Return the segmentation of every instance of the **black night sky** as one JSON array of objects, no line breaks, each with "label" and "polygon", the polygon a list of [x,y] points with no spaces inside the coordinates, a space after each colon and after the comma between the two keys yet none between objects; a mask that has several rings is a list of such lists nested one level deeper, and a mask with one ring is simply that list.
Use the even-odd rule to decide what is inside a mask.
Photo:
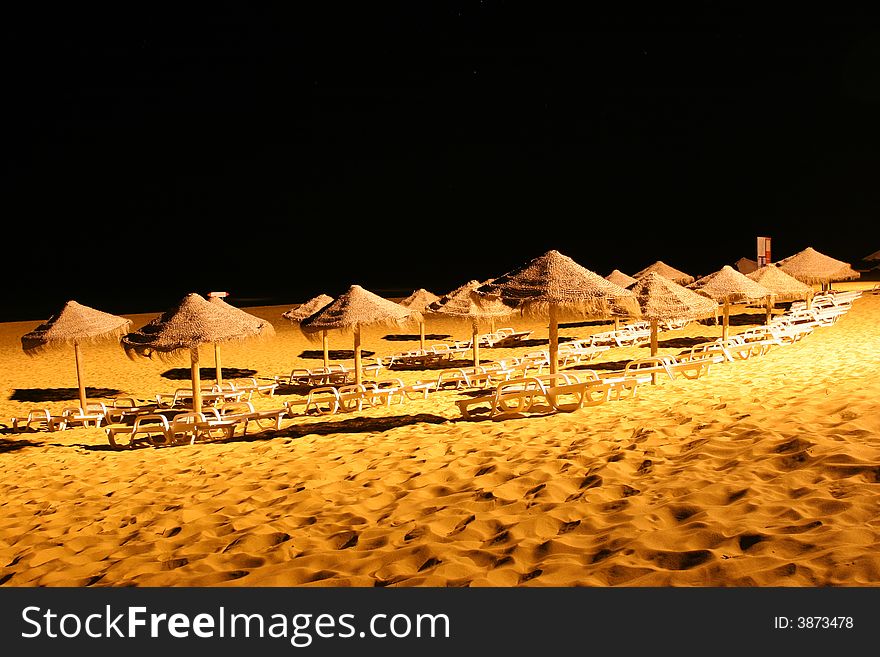
[{"label": "black night sky", "polygon": [[880,205],[876,169],[880,147],[880,22],[866,6],[826,5],[716,2],[679,4],[500,2],[472,2],[288,3],[219,3],[184,9],[184,3],[73,3],[6,10],[3,22],[5,108],[3,270],[6,287],[0,319],[45,319],[69,298],[114,313],[161,311],[190,291],[229,290],[233,304],[298,303],[320,292],[336,295],[355,282],[383,295],[406,294],[420,286],[440,294],[472,278],[495,277],[553,247],[603,276],[616,267],[630,274],[658,259],[698,276],[755,254],[755,236],[771,235],[776,259],[810,246],[851,263],[880,248],[876,216]]}]

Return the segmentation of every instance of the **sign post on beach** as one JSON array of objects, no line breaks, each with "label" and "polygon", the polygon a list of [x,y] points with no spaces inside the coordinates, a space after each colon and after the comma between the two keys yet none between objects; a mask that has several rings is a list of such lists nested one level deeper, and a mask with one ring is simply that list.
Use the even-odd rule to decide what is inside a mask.
[{"label": "sign post on beach", "polygon": [[771,263],[771,237],[759,236],[757,239],[757,264],[759,268]]}]

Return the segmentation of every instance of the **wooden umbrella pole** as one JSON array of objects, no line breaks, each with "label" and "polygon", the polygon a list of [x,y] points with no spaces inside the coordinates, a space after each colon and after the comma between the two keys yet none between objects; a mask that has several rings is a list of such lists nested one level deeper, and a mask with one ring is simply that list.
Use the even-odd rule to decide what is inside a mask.
[{"label": "wooden umbrella pole", "polygon": [[[655,317],[650,320],[650,342],[651,356],[654,357],[657,355],[658,347],[658,321]],[[652,373],[652,379],[651,381],[652,385],[656,384],[656,373]]]},{"label": "wooden umbrella pole", "polygon": [[557,307],[555,303],[551,303],[549,309],[549,359],[550,373],[553,374],[557,373],[558,367],[558,326]]},{"label": "wooden umbrella pole", "polygon": [[729,302],[728,297],[724,299],[723,315],[722,338],[723,341],[726,341],[728,337],[729,321]]},{"label": "wooden umbrella pole", "polygon": [[85,386],[84,383],[81,368],[80,348],[78,342],[74,342],[74,349],[78,389],[78,393],[81,407],[84,413],[87,407]]},{"label": "wooden umbrella pole", "polygon": [[614,320],[614,330],[617,331],[619,330],[620,326],[620,321],[619,317],[615,317]]},{"label": "wooden umbrella pole", "polygon": [[806,298],[806,308],[809,309],[811,308],[813,296],[813,290],[811,289]]},{"label": "wooden umbrella pole", "polygon": [[220,348],[219,343],[214,342],[214,346],[215,368],[215,376],[218,387],[222,388],[222,370],[220,352]]},{"label": "wooden umbrella pole", "polygon": [[494,317],[493,317],[491,318],[490,319],[490,330],[493,334],[496,330],[496,321]]},{"label": "wooden umbrella pole", "polygon": [[326,372],[329,368],[329,347],[327,331],[323,329],[322,334],[323,356],[323,363]]},{"label": "wooden umbrella pole", "polygon": [[354,355],[355,377],[355,383],[359,386],[362,382],[361,353],[361,338],[359,325],[356,325],[354,329]]},{"label": "wooden umbrella pole", "polygon": [[420,332],[420,349],[423,353],[425,349],[425,330],[424,321],[419,322]]},{"label": "wooden umbrella pole", "polygon": [[479,367],[480,360],[479,347],[479,339],[480,337],[477,319],[472,321],[472,349],[473,353],[474,367]]},{"label": "wooden umbrella pole", "polygon": [[771,323],[773,306],[772,295],[768,295],[766,305],[766,324],[768,325]]},{"label": "wooden umbrella pole", "polygon": [[191,368],[191,374],[193,398],[193,411],[200,413],[202,409],[202,401],[200,377],[199,366],[199,351],[198,346],[190,348]]}]

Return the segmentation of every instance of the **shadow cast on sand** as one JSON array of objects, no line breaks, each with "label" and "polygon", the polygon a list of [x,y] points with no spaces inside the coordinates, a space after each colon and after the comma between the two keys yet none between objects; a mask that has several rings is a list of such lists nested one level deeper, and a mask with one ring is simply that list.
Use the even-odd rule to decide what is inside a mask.
[{"label": "shadow cast on sand", "polygon": [[[606,326],[610,325],[613,329],[613,320],[590,320],[588,321],[571,322],[559,323],[558,327],[562,329],[587,327],[600,326]],[[621,319],[621,323],[625,322]]]},{"label": "shadow cast on sand", "polygon": [[[77,388],[36,388],[34,389],[15,389],[9,399],[13,401],[34,402],[79,401],[79,392]],[[122,393],[119,389],[86,387],[86,394],[88,398],[95,399],[103,397],[112,397]]]},{"label": "shadow cast on sand", "polygon": [[[354,350],[334,350],[332,349],[328,351],[328,356],[331,361],[350,360],[354,359]],[[322,350],[305,350],[299,354],[299,358],[311,360],[323,360],[324,355]],[[361,352],[362,357],[368,357],[373,356],[376,352],[362,349]]]},{"label": "shadow cast on sand", "polygon": [[[697,336],[695,337],[688,337],[672,338],[665,340],[658,340],[658,348],[669,348],[688,349],[698,344],[702,344],[707,342],[711,342],[716,338],[711,338],[707,336]],[[639,346],[651,348],[649,344]]]},{"label": "shadow cast on sand", "polygon": [[616,371],[623,370],[630,361],[630,359],[625,360],[600,362],[588,362],[568,368],[565,370],[605,370]]},{"label": "shadow cast on sand", "polygon": [[[310,435],[325,435],[341,433],[379,433],[402,427],[420,423],[438,424],[449,422],[449,418],[427,413],[422,414],[379,417],[359,417],[300,424],[292,424],[279,430],[270,429],[260,431],[247,435],[238,435],[229,439],[213,441],[204,444],[222,444],[245,443],[271,440],[279,438],[300,438]],[[131,450],[116,450],[108,444],[96,445],[77,444],[68,445],[56,444],[52,446],[84,449],[88,451],[102,451],[124,453]],[[188,442],[159,448],[160,449],[183,447],[192,447]],[[147,449],[151,446],[146,444],[136,449]],[[195,447],[203,445],[199,442]]]},{"label": "shadow cast on sand", "polygon": [[[3,438],[5,439],[0,439],[0,453],[4,453],[16,451],[29,447],[37,447],[42,446],[45,444],[26,439],[20,440],[12,440]],[[12,432],[10,428],[8,431],[2,431],[2,433]]]},{"label": "shadow cast on sand", "polygon": [[[447,369],[468,368],[473,366],[473,358],[465,359],[445,360],[437,362],[424,364],[412,365],[404,363],[394,363],[389,370],[390,372],[401,371],[439,371]],[[491,362],[493,361],[481,358],[479,362],[482,364]]]},{"label": "shadow cast on sand", "polygon": [[[390,334],[382,337],[382,339],[388,341],[414,341],[418,342],[421,337],[417,334]],[[425,334],[424,338],[427,341],[439,341],[451,338],[451,335],[443,334]]]},{"label": "shadow cast on sand", "polygon": [[[224,379],[246,378],[255,376],[256,370],[244,368],[231,368],[221,367],[221,373]],[[191,373],[189,368],[174,368],[165,371],[160,376],[163,378],[171,380],[191,380]],[[200,367],[199,372],[200,378],[205,381],[210,380],[214,380],[216,376],[216,369],[212,367]]]}]

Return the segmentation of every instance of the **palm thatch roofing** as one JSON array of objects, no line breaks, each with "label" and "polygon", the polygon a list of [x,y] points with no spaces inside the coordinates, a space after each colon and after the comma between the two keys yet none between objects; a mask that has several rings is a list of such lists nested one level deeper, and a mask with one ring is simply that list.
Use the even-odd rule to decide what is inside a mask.
[{"label": "palm thatch roofing", "polygon": [[282,317],[294,323],[299,322],[321,309],[333,301],[333,297],[322,293],[308,300],[302,304],[283,313]]},{"label": "palm thatch roofing", "polygon": [[271,337],[275,335],[275,330],[270,322],[245,311],[227,302],[222,297],[210,297],[208,301],[218,306],[230,314],[235,318],[249,325],[253,329],[254,333],[263,337]]},{"label": "palm thatch roofing", "polygon": [[745,257],[741,257],[735,264],[738,271],[744,274],[748,274],[758,269],[758,262]]},{"label": "palm thatch roofing", "polygon": [[634,274],[633,277],[637,279],[652,272],[655,272],[681,285],[687,285],[695,280],[694,277],[659,260]]},{"label": "palm thatch roofing", "polygon": [[714,315],[717,309],[717,303],[713,300],[697,293],[655,272],[650,272],[638,280],[628,288],[636,295],[643,317],[647,319],[670,320],[692,320]]},{"label": "palm thatch roofing", "polygon": [[863,260],[880,260],[880,250],[877,251],[864,257]]},{"label": "palm thatch roofing", "polygon": [[117,316],[80,304],[73,300],[68,300],[60,311],[28,333],[21,337],[22,348],[27,355],[35,355],[47,349],[66,346],[70,344],[88,342],[119,337],[129,330],[132,323],[130,319]]},{"label": "palm thatch roofing", "polygon": [[771,291],[726,264],[718,271],[704,276],[687,286],[691,290],[708,297],[718,302],[725,301],[733,303],[763,298],[771,295]]},{"label": "palm thatch roofing", "polygon": [[811,294],[812,290],[810,286],[787,274],[774,264],[769,264],[745,275],[772,292],[774,300],[781,301],[791,301],[801,299],[805,299]]},{"label": "palm thatch roofing", "polygon": [[416,310],[420,312],[424,312],[427,306],[440,298],[439,296],[423,288],[419,288],[403,300],[399,302],[402,306]]},{"label": "palm thatch roofing", "polygon": [[197,293],[190,293],[174,306],[149,322],[141,328],[122,337],[121,344],[130,358],[136,355],[147,357],[156,355],[160,357],[195,348],[202,344],[235,341],[274,334],[274,329],[270,323],[253,316],[224,302],[209,301]]},{"label": "palm thatch roofing", "polygon": [[614,269],[610,274],[605,277],[605,279],[621,287],[627,288],[628,287],[637,281],[637,279],[622,272],[618,269]]},{"label": "palm thatch roofing", "polygon": [[552,249],[540,256],[476,289],[481,304],[497,299],[510,306],[520,309],[523,314],[542,316],[547,314],[550,307],[554,306],[563,313],[606,318],[616,316],[639,316],[639,310],[634,293],[581,266],[572,259]]},{"label": "palm thatch roofing", "polygon": [[498,299],[482,299],[474,295],[474,291],[482,285],[489,283],[493,279],[489,281],[483,281],[471,280],[440,297],[425,308],[425,313],[435,313],[478,320],[483,318],[502,317],[511,315],[513,311],[510,307]]},{"label": "palm thatch roofing", "polygon": [[352,331],[362,326],[374,325],[402,326],[422,321],[421,313],[384,298],[369,291],[358,285],[352,285],[346,292],[339,296],[332,302],[300,322],[299,327],[305,336],[311,338],[327,330]]},{"label": "palm thatch roofing", "polygon": [[835,281],[852,280],[860,278],[860,274],[851,267],[849,263],[828,256],[817,251],[810,246],[803,250],[776,263],[784,272],[807,284],[826,283]]}]

